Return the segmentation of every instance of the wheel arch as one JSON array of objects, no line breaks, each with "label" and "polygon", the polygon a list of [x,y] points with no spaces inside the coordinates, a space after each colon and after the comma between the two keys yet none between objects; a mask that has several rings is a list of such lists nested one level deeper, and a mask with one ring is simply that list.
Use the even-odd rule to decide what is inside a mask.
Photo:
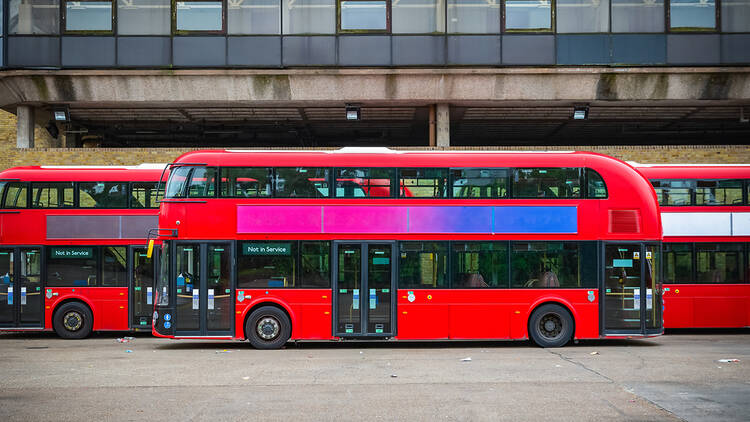
[{"label": "wheel arch", "polygon": [[55,315],[60,308],[64,305],[70,303],[76,302],[80,303],[88,308],[91,313],[92,319],[92,331],[95,331],[97,328],[95,324],[97,320],[94,306],[88,300],[83,297],[79,296],[67,296],[58,301],[51,310],[49,317],[49,326],[54,328],[54,319]]},{"label": "wheel arch", "polygon": [[526,318],[526,327],[527,338],[531,338],[531,334],[529,330],[529,327],[533,313],[542,306],[550,304],[553,305],[557,305],[561,307],[569,313],[573,322],[573,339],[577,338],[576,334],[577,322],[577,314],[574,308],[570,302],[562,298],[556,297],[551,298],[547,297],[534,302],[529,308]]},{"label": "wheel arch", "polygon": [[244,328],[251,313],[257,309],[264,306],[271,306],[277,308],[286,314],[290,321],[291,327],[290,326],[291,339],[295,339],[295,329],[296,323],[295,314],[287,304],[273,298],[262,298],[252,303],[245,308],[242,319],[242,329],[243,339],[248,339]]}]

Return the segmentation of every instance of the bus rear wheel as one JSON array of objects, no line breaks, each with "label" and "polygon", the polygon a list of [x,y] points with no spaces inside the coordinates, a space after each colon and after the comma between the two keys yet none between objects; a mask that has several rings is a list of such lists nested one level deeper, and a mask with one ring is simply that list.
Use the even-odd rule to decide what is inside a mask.
[{"label": "bus rear wheel", "polygon": [[572,339],[573,333],[573,321],[572,317],[568,311],[560,305],[552,304],[547,304],[541,306],[534,310],[529,320],[529,334],[532,341],[542,348],[549,348],[562,347]]},{"label": "bus rear wheel", "polygon": [[53,327],[56,333],[61,337],[67,339],[81,339],[86,337],[91,333],[93,324],[93,316],[88,306],[78,302],[69,302],[59,307],[54,314],[53,319]]},{"label": "bus rear wheel", "polygon": [[251,345],[257,349],[278,349],[285,345],[291,335],[291,323],[289,318],[285,312],[278,308],[273,306],[262,306],[252,312],[245,322],[245,334]]}]

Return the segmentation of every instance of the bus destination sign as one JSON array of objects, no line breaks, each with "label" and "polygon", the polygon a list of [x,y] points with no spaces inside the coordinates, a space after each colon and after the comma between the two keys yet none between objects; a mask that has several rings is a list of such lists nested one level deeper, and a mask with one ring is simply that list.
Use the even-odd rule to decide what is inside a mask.
[{"label": "bus destination sign", "polygon": [[76,247],[72,248],[51,248],[51,258],[89,258],[93,257],[93,248],[87,247]]},{"label": "bus destination sign", "polygon": [[242,255],[284,255],[288,256],[291,255],[291,243],[242,243]]}]

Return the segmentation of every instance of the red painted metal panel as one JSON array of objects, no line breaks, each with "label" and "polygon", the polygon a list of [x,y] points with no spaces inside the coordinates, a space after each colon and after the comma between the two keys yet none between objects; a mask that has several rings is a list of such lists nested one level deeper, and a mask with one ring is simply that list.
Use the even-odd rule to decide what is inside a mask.
[{"label": "red painted metal panel", "polygon": [[51,291],[51,299],[45,292],[45,327],[51,330],[53,315],[59,304],[71,300],[81,301],[90,307],[94,318],[93,330],[128,330],[128,289],[124,287],[47,287],[45,291]]},{"label": "red painted metal panel", "polygon": [[663,286],[669,290],[664,292],[664,304],[665,308],[664,317],[665,328],[734,328],[750,326],[750,284],[723,284],[719,285],[703,284],[667,284]]}]

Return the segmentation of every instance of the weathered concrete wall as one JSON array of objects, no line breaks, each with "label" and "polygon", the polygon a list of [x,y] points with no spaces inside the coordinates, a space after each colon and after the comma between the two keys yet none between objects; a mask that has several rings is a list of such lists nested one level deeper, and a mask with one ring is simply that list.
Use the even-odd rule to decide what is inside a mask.
[{"label": "weathered concrete wall", "polygon": [[750,99],[750,67],[695,68],[630,68],[606,69],[586,67],[581,68],[451,69],[307,69],[285,70],[196,70],[162,71],[147,70],[27,71],[8,71],[0,74],[0,108],[16,104],[76,103],[88,105],[127,105],[147,103],[152,106],[171,104],[241,104],[251,102],[269,104],[344,102],[386,102],[392,104],[451,102],[540,101],[638,101],[740,101]]}]

